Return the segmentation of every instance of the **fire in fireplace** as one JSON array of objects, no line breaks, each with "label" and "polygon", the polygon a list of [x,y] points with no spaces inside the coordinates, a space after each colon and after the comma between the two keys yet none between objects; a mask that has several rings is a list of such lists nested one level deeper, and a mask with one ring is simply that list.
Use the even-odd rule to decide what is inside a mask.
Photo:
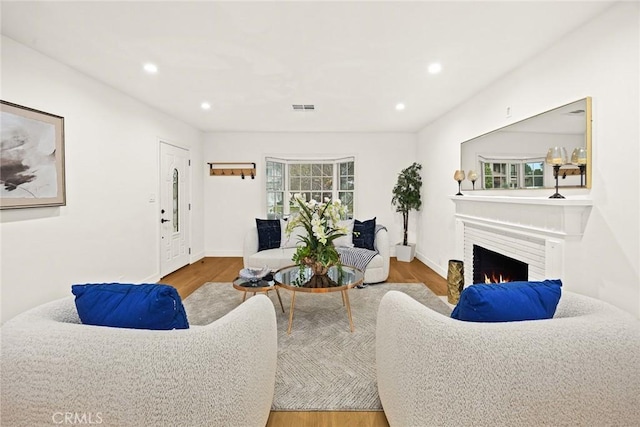
[{"label": "fire in fireplace", "polygon": [[500,283],[514,281],[524,281],[528,280],[528,264],[510,257],[490,250],[478,245],[473,245],[473,283]]}]

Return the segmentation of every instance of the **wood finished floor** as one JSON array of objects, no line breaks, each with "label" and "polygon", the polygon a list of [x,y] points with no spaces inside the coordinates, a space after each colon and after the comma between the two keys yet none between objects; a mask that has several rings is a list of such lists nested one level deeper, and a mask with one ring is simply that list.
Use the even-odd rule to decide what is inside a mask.
[{"label": "wood finished floor", "polygon": [[[312,412],[292,411],[271,411],[266,427],[340,427],[344,426],[357,427],[389,427],[387,420],[383,411],[354,412],[320,411]],[[162,278],[160,282],[174,286],[183,299],[192,293],[206,282],[231,282],[237,277],[239,270],[243,268],[243,261],[241,257],[208,257],[196,262]],[[438,296],[446,295],[447,289],[446,280],[417,259],[409,263],[400,262],[391,257],[388,283],[423,283]]]}]

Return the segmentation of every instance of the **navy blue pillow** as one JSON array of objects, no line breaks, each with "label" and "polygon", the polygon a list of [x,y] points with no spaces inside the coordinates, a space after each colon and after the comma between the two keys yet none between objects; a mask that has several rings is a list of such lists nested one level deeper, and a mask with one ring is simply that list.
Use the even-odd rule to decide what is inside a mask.
[{"label": "navy blue pillow", "polygon": [[258,232],[258,242],[259,244],[258,251],[261,251],[269,249],[279,248],[281,244],[281,227],[279,219],[271,220],[265,220],[256,218],[256,224]]},{"label": "navy blue pillow", "polygon": [[561,295],[562,280],[547,280],[539,282],[510,282],[498,284],[475,284],[463,289],[458,304],[452,312],[451,317],[460,320],[478,322],[503,322],[548,319],[552,318],[554,314]]},{"label": "navy blue pillow", "polygon": [[78,314],[83,324],[126,328],[159,330],[188,329],[189,325],[181,299],[176,289],[172,286],[161,284],[136,284],[104,283],[102,284],[77,284],[72,286],[72,293],[76,296],[75,301]]},{"label": "navy blue pillow", "polygon": [[354,220],[353,237],[352,241],[355,247],[367,249],[374,251],[376,250],[374,244],[375,240],[376,218],[375,216],[373,219],[361,222],[362,221]]}]

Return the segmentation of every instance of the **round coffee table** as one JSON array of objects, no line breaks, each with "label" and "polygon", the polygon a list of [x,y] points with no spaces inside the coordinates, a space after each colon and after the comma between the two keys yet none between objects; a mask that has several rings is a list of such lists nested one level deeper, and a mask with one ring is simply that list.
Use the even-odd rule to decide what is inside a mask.
[{"label": "round coffee table", "polygon": [[284,309],[282,301],[277,288],[273,280],[263,280],[253,281],[241,277],[237,277],[233,282],[233,287],[238,290],[243,291],[243,295],[242,302],[244,302],[246,298],[248,291],[254,295],[259,292],[264,292],[268,297],[268,291],[275,290],[279,301],[281,306],[282,311],[284,314]]},{"label": "round coffee table", "polygon": [[343,266],[339,268],[336,266],[331,266],[326,276],[314,276],[308,267],[291,266],[280,269],[272,276],[278,287],[282,287],[292,292],[288,329],[287,334],[291,333],[295,303],[296,293],[301,292],[321,294],[332,292],[341,292],[343,303],[346,307],[347,313],[352,333],[354,329],[348,293],[348,290],[362,283],[364,278],[364,273],[360,270],[351,266]]}]

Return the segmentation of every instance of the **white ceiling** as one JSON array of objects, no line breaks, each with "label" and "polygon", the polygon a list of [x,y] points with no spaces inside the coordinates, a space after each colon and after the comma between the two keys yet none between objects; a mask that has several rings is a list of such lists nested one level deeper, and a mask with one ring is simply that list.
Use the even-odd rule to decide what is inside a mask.
[{"label": "white ceiling", "polygon": [[[217,2],[209,1],[135,2],[1,2],[3,34],[204,131],[266,131],[415,132],[603,11],[611,2],[594,1],[468,2]],[[315,112],[293,112],[291,104],[316,104]],[[148,60],[158,65],[159,73],[150,76],[141,69]],[[443,72],[434,76],[426,71],[431,62],[442,62]],[[199,107],[204,100],[213,106],[208,112]],[[407,105],[404,111],[394,110],[399,101]]]}]

